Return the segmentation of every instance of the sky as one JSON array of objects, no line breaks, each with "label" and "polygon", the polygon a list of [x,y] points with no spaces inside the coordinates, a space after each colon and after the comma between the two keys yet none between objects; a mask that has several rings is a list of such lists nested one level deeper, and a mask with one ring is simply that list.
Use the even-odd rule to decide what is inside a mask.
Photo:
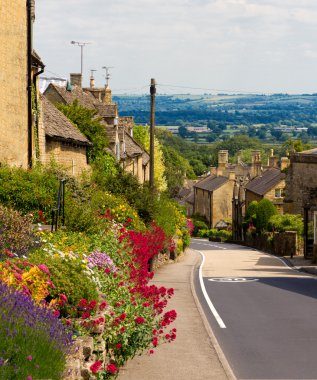
[{"label": "sky", "polygon": [[317,0],[311,0],[36,0],[36,18],[34,26],[34,47],[46,65],[45,76],[57,76],[69,78],[69,72],[80,72],[80,46],[72,45],[69,41],[90,42],[83,49],[83,84],[88,87],[91,68],[95,70],[96,87],[105,85],[105,66],[112,67],[110,85],[114,94],[135,94],[148,93],[151,77],[157,81],[157,92],[162,94],[183,93],[317,93]]}]

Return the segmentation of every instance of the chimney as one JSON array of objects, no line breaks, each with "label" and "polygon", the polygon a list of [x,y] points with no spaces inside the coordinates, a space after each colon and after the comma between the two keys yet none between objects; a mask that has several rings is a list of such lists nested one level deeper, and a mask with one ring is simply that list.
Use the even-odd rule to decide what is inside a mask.
[{"label": "chimney", "polygon": [[228,150],[219,150],[218,153],[218,166],[220,166],[225,167],[228,162]]},{"label": "chimney", "polygon": [[252,164],[254,164],[258,162],[261,162],[261,155],[259,150],[252,150],[251,155],[252,153]]},{"label": "chimney", "polygon": [[82,77],[81,73],[71,73],[70,76],[70,81],[72,86],[75,85],[81,88],[82,86]]},{"label": "chimney", "polygon": [[259,150],[255,150],[253,151],[252,152],[252,156],[251,173],[250,172],[252,178],[253,178],[260,175],[261,173],[261,159],[260,152]]},{"label": "chimney", "polygon": [[112,104],[112,92],[109,86],[107,84],[105,87],[105,94],[103,99],[103,103],[106,104]]},{"label": "chimney", "polygon": [[270,156],[269,159],[269,167],[271,168],[276,167],[274,168],[278,167],[278,157],[276,156]]},{"label": "chimney", "polygon": [[93,75],[91,75],[90,80],[90,88],[94,88],[95,86],[95,80]]},{"label": "chimney", "polygon": [[242,158],[242,150],[239,150],[237,156],[237,163],[240,164],[241,164],[242,160],[241,156]]},{"label": "chimney", "polygon": [[210,169],[210,175],[217,175],[217,168],[213,166],[211,166]]},{"label": "chimney", "polygon": [[230,171],[229,174],[229,180],[231,181],[235,181],[236,177],[235,172],[234,171]]},{"label": "chimney", "polygon": [[281,171],[289,167],[290,161],[288,157],[282,157],[281,160]]},{"label": "chimney", "polygon": [[216,176],[222,176],[223,174],[223,168],[222,167],[218,167],[216,171]]}]

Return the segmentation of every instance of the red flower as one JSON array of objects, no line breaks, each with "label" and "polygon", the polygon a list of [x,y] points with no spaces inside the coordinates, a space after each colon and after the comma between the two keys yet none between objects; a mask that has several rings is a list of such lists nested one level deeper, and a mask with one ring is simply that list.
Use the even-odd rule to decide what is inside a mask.
[{"label": "red flower", "polygon": [[108,372],[111,372],[109,373],[114,374],[118,372],[118,367],[117,369],[116,365],[111,363],[112,364],[108,364],[106,368]]},{"label": "red flower", "polygon": [[81,317],[82,319],[86,319],[90,317],[90,313],[88,312],[84,312],[86,313],[83,313]]},{"label": "red flower", "polygon": [[102,362],[98,360],[97,361],[93,363],[90,367],[90,369],[94,374],[97,373],[102,365]]},{"label": "red flower", "polygon": [[124,313],[122,313],[119,318],[122,322],[126,317],[127,315]]},{"label": "red flower", "polygon": [[146,322],[146,321],[143,317],[139,316],[140,317],[135,318],[135,320],[134,320],[136,324],[142,324]]},{"label": "red flower", "polygon": [[87,306],[90,310],[92,310],[96,307],[97,303],[96,300],[92,300]]},{"label": "red flower", "polygon": [[117,343],[116,346],[117,349],[119,349],[123,346],[119,343]]},{"label": "red flower", "polygon": [[78,304],[78,307],[82,307],[80,308],[87,306],[88,303],[86,299],[81,299]]},{"label": "red flower", "polygon": [[102,302],[101,304],[100,302],[99,308],[101,311],[105,309],[107,305],[107,303],[106,302]]}]

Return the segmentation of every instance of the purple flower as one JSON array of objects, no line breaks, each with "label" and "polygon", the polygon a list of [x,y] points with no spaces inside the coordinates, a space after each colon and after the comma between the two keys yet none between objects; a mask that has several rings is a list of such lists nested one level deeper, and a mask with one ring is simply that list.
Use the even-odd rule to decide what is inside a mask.
[{"label": "purple flower", "polygon": [[112,260],[106,253],[95,250],[87,257],[88,262],[88,266],[91,268],[98,267],[96,268],[104,269],[109,268],[112,272],[116,272],[117,269]]}]

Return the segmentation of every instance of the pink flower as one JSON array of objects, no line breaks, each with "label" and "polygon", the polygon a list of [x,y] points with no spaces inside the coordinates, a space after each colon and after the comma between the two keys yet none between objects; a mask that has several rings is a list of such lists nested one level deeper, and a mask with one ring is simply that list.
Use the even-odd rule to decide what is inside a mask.
[{"label": "pink flower", "polygon": [[25,358],[30,361],[34,358],[30,355]]},{"label": "pink flower", "polygon": [[61,301],[66,302],[69,300],[67,298],[66,295],[62,294],[59,294],[59,296],[61,300]]},{"label": "pink flower", "polygon": [[58,310],[54,310],[53,313],[54,316],[58,318],[60,316],[60,312]]},{"label": "pink flower", "polygon": [[27,376],[27,380],[33,380],[33,377],[31,376]]},{"label": "pink flower", "polygon": [[51,274],[48,268],[45,264],[39,264],[38,267],[41,271],[49,275],[50,277],[51,275]]}]

